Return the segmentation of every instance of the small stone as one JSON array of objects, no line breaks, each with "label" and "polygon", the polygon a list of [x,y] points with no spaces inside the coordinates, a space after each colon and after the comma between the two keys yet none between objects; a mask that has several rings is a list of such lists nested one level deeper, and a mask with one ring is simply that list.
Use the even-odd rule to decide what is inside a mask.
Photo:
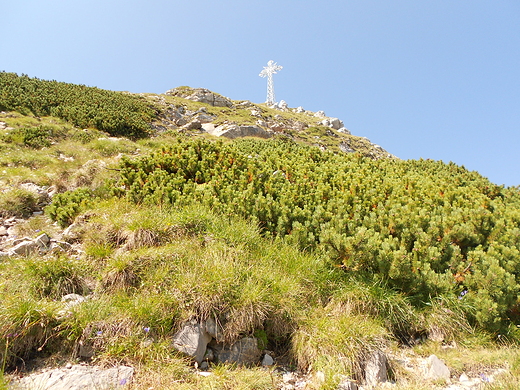
[{"label": "small stone", "polygon": [[50,238],[46,233],[44,233],[40,235],[34,240],[40,247],[47,247],[50,242]]},{"label": "small stone", "polygon": [[204,371],[206,371],[209,367],[209,363],[207,361],[203,361],[200,365],[200,369]]},{"label": "small stone", "polygon": [[325,373],[324,373],[321,371],[317,371],[315,374],[315,378],[317,382],[321,384],[321,383],[325,382]]},{"label": "small stone", "polygon": [[272,366],[274,364],[274,360],[269,354],[265,354],[262,361],[262,366]]}]

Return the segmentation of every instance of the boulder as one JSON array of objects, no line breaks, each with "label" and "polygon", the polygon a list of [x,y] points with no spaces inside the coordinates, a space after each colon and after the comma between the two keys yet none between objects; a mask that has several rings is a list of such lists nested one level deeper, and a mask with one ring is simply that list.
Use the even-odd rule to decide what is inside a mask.
[{"label": "boulder", "polygon": [[431,355],[428,359],[427,365],[426,378],[433,380],[443,379],[449,382],[450,378],[450,372],[449,368],[445,365],[443,361],[439,359],[436,355]]},{"label": "boulder", "polygon": [[207,332],[205,323],[200,323],[196,321],[190,321],[183,326],[173,337],[173,347],[180,352],[185,354],[191,357],[199,364],[203,361],[208,343],[212,340],[211,335]]},{"label": "boulder", "polygon": [[182,128],[186,130],[197,130],[201,129],[202,125],[202,123],[197,119],[192,119],[192,120],[183,126]]},{"label": "boulder", "polygon": [[245,337],[230,345],[224,345],[221,349],[216,351],[216,357],[218,362],[223,363],[235,363],[241,365],[246,365],[255,364],[259,362],[261,356],[261,352],[258,347],[258,340],[254,337]]},{"label": "boulder", "polygon": [[368,358],[365,365],[365,382],[370,386],[375,386],[379,383],[386,382],[388,378],[387,373],[387,359],[385,355],[380,351],[374,351]]},{"label": "boulder", "polygon": [[316,117],[322,118],[326,118],[326,115],[324,111],[321,110],[317,112],[313,115]]},{"label": "boulder", "polygon": [[9,252],[10,253],[22,256],[27,256],[38,253],[40,249],[40,245],[34,241],[30,240],[26,240],[19,243],[10,249]]}]

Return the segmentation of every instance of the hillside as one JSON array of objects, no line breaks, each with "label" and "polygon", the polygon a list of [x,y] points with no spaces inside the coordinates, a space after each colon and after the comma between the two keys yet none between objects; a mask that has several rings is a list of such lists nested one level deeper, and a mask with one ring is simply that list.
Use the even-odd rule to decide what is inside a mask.
[{"label": "hillside", "polygon": [[[135,371],[126,388],[196,389],[203,388],[250,389],[292,388],[343,389],[357,385],[408,389],[445,388],[452,382],[470,388],[516,388],[520,381],[519,324],[520,190],[495,185],[477,173],[454,164],[430,160],[402,161],[365,138],[352,135],[339,119],[299,109],[232,100],[205,89],[178,87],[160,95],[121,93],[1,72],[0,79],[0,371],[5,388],[15,371],[25,373],[38,364],[60,367],[82,361],[101,366],[125,365]],[[439,355],[449,368],[448,374],[430,374],[428,355]]]}]

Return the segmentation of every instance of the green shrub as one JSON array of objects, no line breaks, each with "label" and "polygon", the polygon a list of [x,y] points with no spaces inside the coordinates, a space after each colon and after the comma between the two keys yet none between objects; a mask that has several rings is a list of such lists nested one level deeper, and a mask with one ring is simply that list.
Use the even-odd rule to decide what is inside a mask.
[{"label": "green shrub", "polygon": [[468,294],[460,298],[469,301],[477,310],[466,313],[471,322],[496,332],[507,327],[508,321],[519,319],[517,307],[520,278],[517,265],[520,252],[519,224],[520,190],[513,188],[507,189],[494,185],[481,176],[456,165],[433,161],[372,160],[356,155],[338,155],[299,145],[284,139],[269,140],[240,140],[227,144],[196,140],[181,141],[147,156],[122,160],[120,185],[124,190],[126,197],[134,202],[178,206],[199,202],[225,214],[243,216],[260,225],[265,233],[284,238],[304,249],[313,249],[328,257],[331,263],[360,278],[382,280],[388,287],[408,296],[412,305],[422,307],[438,296],[457,298],[465,290]]},{"label": "green shrub", "polygon": [[65,227],[71,224],[74,220],[76,216],[89,207],[93,199],[93,191],[87,188],[80,188],[75,190],[66,192],[61,194],[57,194],[52,198],[52,203],[45,208],[45,212],[52,220],[57,222],[61,227]]},{"label": "green shrub", "polygon": [[55,116],[67,121],[75,126],[83,128],[94,127],[115,136],[138,137],[146,136],[150,129],[149,122],[156,116],[155,112],[143,98],[128,94],[104,90],[96,88],[53,81],[47,81],[29,77],[25,75],[19,76],[13,73],[0,72],[0,110],[11,111],[18,111],[22,113],[32,113],[37,116]]}]

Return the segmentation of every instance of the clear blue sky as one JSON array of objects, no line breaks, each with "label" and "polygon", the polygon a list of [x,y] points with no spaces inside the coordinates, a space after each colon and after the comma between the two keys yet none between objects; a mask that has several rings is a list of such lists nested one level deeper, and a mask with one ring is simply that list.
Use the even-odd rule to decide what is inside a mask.
[{"label": "clear blue sky", "polygon": [[340,118],[354,135],[364,136],[402,159],[427,158],[453,162],[479,172],[497,184],[520,186],[520,0],[331,0],[317,1],[295,0],[278,1],[198,0],[7,0],[2,6],[0,28],[0,70],[41,78],[95,86],[106,89],[161,93],[176,86],[204,87],[234,99],[264,102],[266,98],[266,80],[257,75],[271,58],[285,68],[275,76],[276,97],[294,107],[300,106],[313,111],[324,110],[327,115]]}]

